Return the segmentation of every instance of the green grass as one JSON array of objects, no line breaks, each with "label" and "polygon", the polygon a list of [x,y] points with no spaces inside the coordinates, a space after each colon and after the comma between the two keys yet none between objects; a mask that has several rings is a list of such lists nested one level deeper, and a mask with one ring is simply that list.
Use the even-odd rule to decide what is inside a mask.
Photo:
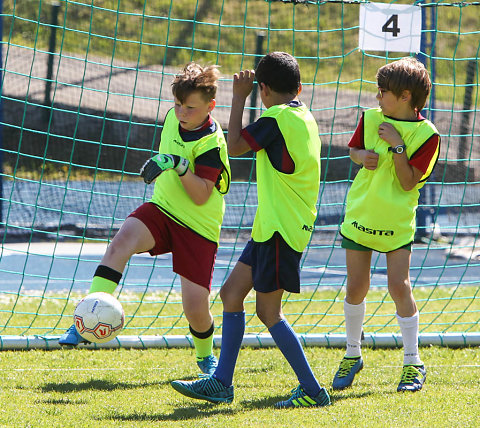
[{"label": "green grass", "polygon": [[[60,334],[72,324],[74,307],[82,295],[77,294],[31,293],[27,294],[0,294],[0,335]],[[479,332],[479,289],[477,285],[457,287],[431,287],[415,288],[414,295],[421,314],[420,323],[420,331],[425,333],[452,332]],[[147,292],[143,294],[121,291],[119,297],[126,313],[126,326],[122,333],[126,335],[189,335],[188,324],[182,311],[181,298],[179,292],[159,293]],[[319,288],[297,294],[284,295],[283,312],[299,334],[345,334],[343,308],[344,290],[338,287],[329,289]],[[374,288],[368,293],[365,324],[365,333],[398,333],[399,329],[395,316],[395,306],[390,296],[384,288]],[[251,293],[246,300],[246,333],[267,333],[265,326],[256,318],[254,297]],[[223,307],[217,294],[218,290],[213,290],[211,308],[217,329],[216,334],[220,334]]]},{"label": "green grass", "polygon": [[[2,379],[0,421],[1,427],[148,427],[157,426],[180,427],[400,427],[475,427],[480,425],[480,409],[478,405],[478,393],[480,370],[480,355],[477,348],[454,349],[430,347],[421,349],[421,355],[428,368],[427,381],[423,390],[414,394],[396,393],[402,362],[401,349],[385,350],[364,349],[365,368],[358,376],[352,388],[341,392],[331,392],[333,405],[326,408],[282,410],[271,409],[275,402],[288,396],[290,389],[296,386],[296,377],[277,349],[243,349],[240,354],[234,380],[236,396],[233,403],[216,405],[184,397],[174,391],[169,384],[173,379],[194,379],[197,374],[193,349],[103,350],[78,350],[1,352],[0,368]],[[306,354],[320,383],[328,388],[343,353],[342,349],[306,348]]]}]

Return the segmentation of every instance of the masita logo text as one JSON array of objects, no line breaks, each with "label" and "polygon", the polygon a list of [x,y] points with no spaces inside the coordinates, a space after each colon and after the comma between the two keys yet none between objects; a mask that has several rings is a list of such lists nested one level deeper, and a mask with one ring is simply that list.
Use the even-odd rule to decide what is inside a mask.
[{"label": "masita logo text", "polygon": [[184,148],[185,146],[183,142],[183,141],[175,139],[174,138],[173,142],[180,146]]},{"label": "masita logo text", "polygon": [[357,222],[358,221],[355,221],[351,223],[357,230],[364,232],[368,234],[383,236],[391,236],[395,235],[393,230],[389,230],[375,229],[365,227]]}]

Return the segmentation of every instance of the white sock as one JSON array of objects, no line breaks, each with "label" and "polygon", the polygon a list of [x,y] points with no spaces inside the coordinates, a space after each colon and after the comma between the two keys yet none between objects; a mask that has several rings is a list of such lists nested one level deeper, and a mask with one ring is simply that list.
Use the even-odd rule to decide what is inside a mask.
[{"label": "white sock", "polygon": [[357,305],[353,305],[344,300],[345,327],[346,327],[347,344],[346,355],[348,357],[356,357],[361,356],[361,338],[365,314],[366,304],[365,300],[361,303]]},{"label": "white sock", "polygon": [[419,326],[419,315],[418,310],[413,316],[409,317],[400,317],[397,313],[396,315],[401,331],[403,340],[404,356],[404,365],[421,365],[423,364],[419,356],[418,340]]}]

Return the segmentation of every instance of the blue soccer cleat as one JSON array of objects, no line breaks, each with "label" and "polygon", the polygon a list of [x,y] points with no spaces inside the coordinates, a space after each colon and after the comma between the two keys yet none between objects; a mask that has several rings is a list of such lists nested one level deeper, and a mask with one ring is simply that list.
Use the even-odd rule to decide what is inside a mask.
[{"label": "blue soccer cleat", "polygon": [[404,365],[400,382],[397,388],[397,392],[409,391],[414,392],[421,390],[426,379],[426,370],[423,365],[419,366],[413,365]]},{"label": "blue soccer cleat", "polygon": [[75,327],[75,325],[72,325],[59,339],[58,343],[63,346],[76,346],[81,343],[91,343],[85,339],[80,335]]},{"label": "blue soccer cleat", "polygon": [[216,357],[212,354],[200,360],[197,360],[197,364],[200,369],[202,372],[202,374],[209,375],[213,375],[217,367],[218,363],[218,361]]},{"label": "blue soccer cleat", "polygon": [[338,370],[334,377],[332,384],[332,388],[335,390],[341,390],[346,388],[352,385],[355,376],[363,367],[363,359],[360,357],[344,357],[341,362]]},{"label": "blue soccer cleat", "polygon": [[193,381],[172,381],[171,386],[180,393],[188,397],[208,401],[214,403],[232,403],[234,396],[234,389],[233,385],[226,387],[218,380],[211,376],[205,378]]},{"label": "blue soccer cleat", "polygon": [[278,409],[290,408],[307,407],[319,407],[326,406],[331,404],[330,396],[325,388],[321,388],[319,393],[316,397],[312,397],[305,393],[305,392],[300,385],[291,391],[293,395],[287,400],[278,402],[273,406]]}]

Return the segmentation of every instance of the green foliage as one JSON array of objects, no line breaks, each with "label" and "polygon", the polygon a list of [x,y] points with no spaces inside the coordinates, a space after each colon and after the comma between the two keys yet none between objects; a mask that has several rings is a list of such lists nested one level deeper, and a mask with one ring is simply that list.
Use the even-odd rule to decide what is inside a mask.
[{"label": "green foliage", "polygon": [[[257,36],[261,32],[265,33],[264,51],[285,50],[295,55],[299,59],[304,82],[356,89],[360,88],[360,79],[374,82],[376,69],[388,61],[403,55],[389,56],[382,52],[358,52],[358,4],[350,4],[326,2],[315,5],[274,3],[257,0],[229,2],[224,0],[200,1],[179,0],[131,1],[98,0],[94,1],[61,2],[57,35],[57,44],[62,52],[93,60],[100,58],[102,62],[127,61],[142,67],[154,64],[173,65],[178,66],[190,60],[220,64],[225,74],[254,66]],[[428,26],[426,35],[435,52],[428,48],[427,55],[430,63],[435,57],[436,81],[440,84],[436,94],[440,99],[461,100],[463,90],[452,84],[452,80],[464,82],[467,59],[478,57],[478,31],[474,6],[468,7],[450,7],[426,8]],[[48,46],[51,8],[48,2],[26,0],[21,2],[11,0],[4,2],[4,41],[45,50]]]}]

